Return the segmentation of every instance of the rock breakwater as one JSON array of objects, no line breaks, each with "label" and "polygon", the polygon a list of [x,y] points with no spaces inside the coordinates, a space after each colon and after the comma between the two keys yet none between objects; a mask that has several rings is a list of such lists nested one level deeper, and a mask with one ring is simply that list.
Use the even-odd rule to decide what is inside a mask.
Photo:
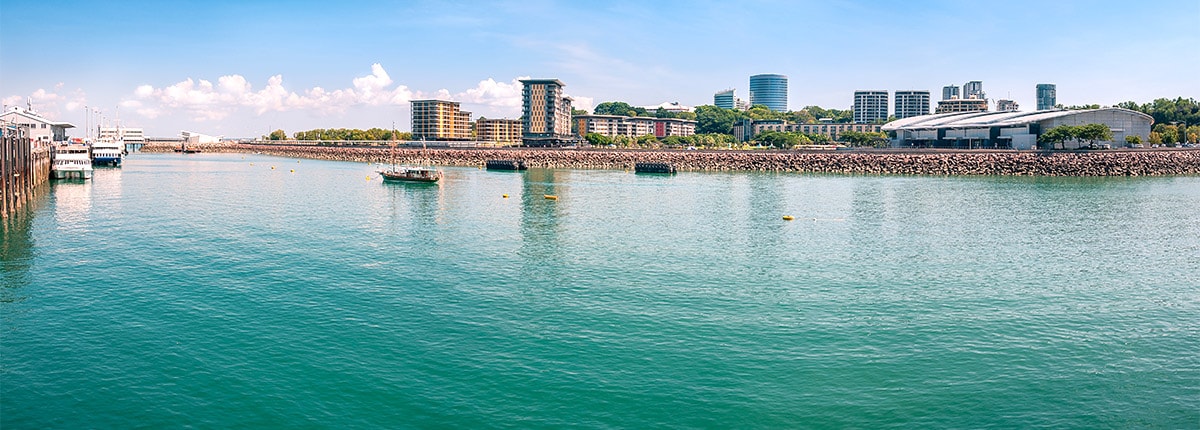
[{"label": "rock breakwater", "polygon": [[394,155],[396,162],[460,166],[483,166],[488,159],[522,160],[531,168],[603,169],[632,169],[636,163],[669,163],[683,171],[764,171],[857,174],[952,175],[1095,176],[1200,175],[1200,150],[1193,149],[1069,152],[968,151],[777,151],[683,151],[519,148],[489,149],[478,148],[460,149],[437,148],[433,149],[369,147],[290,146],[250,144],[227,144],[208,149],[215,151],[253,152],[290,157],[378,163],[388,163]]}]

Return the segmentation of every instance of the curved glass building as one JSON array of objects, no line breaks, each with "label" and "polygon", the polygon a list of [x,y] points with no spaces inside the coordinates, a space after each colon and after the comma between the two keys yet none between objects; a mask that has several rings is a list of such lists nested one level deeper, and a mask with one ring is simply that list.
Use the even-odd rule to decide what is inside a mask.
[{"label": "curved glass building", "polygon": [[788,105],[787,101],[788,93],[788,80],[787,76],[778,74],[761,74],[751,76],[749,84],[750,96],[750,101],[751,105],[763,104],[773,111],[782,112],[788,111]]}]

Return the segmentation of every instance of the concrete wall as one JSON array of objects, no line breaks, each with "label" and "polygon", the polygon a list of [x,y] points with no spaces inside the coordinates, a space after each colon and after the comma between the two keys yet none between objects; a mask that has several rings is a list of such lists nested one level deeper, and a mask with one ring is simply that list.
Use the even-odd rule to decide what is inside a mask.
[{"label": "concrete wall", "polygon": [[[1100,109],[1041,121],[1042,132],[1044,132],[1061,125],[1068,125],[1077,126],[1095,123],[1105,124],[1113,131],[1113,140],[1108,143],[1115,147],[1126,147],[1125,138],[1133,135],[1140,136],[1142,142],[1148,142],[1152,119],[1139,113],[1121,109]],[[1078,142],[1067,142],[1065,146],[1068,149],[1074,149],[1082,144]]]}]

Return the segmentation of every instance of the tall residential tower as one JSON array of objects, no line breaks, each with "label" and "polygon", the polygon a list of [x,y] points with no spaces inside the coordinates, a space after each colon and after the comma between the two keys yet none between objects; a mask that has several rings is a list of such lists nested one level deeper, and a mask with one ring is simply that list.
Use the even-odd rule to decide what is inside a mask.
[{"label": "tall residential tower", "polygon": [[861,90],[854,93],[853,117],[853,122],[857,124],[870,124],[879,121],[886,121],[888,117],[888,92],[881,90],[876,91],[874,90],[865,91]]},{"label": "tall residential tower", "polygon": [[522,131],[522,142],[528,146],[556,146],[575,143],[577,140],[571,130],[572,99],[563,94],[564,83],[556,79],[528,79],[519,81],[523,84],[522,100],[523,104]]},{"label": "tall residential tower", "polygon": [[983,86],[982,81],[970,81],[962,86],[962,98],[967,99],[973,98],[980,99],[986,99],[986,94],[983,90]]},{"label": "tall residential tower", "polygon": [[960,88],[955,85],[949,85],[943,87],[942,96],[942,100],[948,100],[958,98],[960,98]]},{"label": "tall residential tower", "polygon": [[916,116],[927,115],[930,113],[930,91],[923,91],[911,90],[909,91],[895,91],[894,111],[893,115],[898,119],[908,118]]}]

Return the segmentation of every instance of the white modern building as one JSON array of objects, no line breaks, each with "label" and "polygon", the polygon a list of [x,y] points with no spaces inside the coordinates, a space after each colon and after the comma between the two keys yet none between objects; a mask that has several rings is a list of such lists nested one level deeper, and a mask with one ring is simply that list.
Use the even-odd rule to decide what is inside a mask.
[{"label": "white modern building", "polygon": [[641,106],[651,113],[655,112],[659,109],[662,109],[667,112],[671,113],[692,112],[693,108],[692,107],[683,105],[678,102],[665,102],[661,104],[652,106]]},{"label": "white modern building", "polygon": [[[896,147],[977,148],[993,148],[1027,150],[1037,148],[1037,138],[1048,130],[1063,125],[1104,124],[1113,132],[1113,140],[1105,143],[1115,147],[1124,147],[1126,136],[1139,136],[1142,141],[1148,141],[1153,118],[1143,113],[1119,108],[1103,108],[1083,110],[1061,110],[1030,112],[964,112],[927,115],[897,120],[883,126],[881,130],[892,136],[892,145]],[[1084,143],[1078,142],[1066,142],[1064,149],[1077,149]]]},{"label": "white modern building", "polygon": [[70,123],[50,120],[37,114],[32,108],[25,108],[18,106],[13,106],[0,115],[0,123],[29,127],[29,138],[34,141],[53,142],[63,142],[67,140],[66,129],[76,127]]},{"label": "white modern building", "polygon": [[181,137],[184,143],[189,145],[206,144],[211,144],[220,143],[222,136],[212,136],[194,132],[185,131],[181,131]]},{"label": "white modern building", "polygon": [[114,127],[100,127],[98,130],[98,140],[122,141],[128,144],[140,144],[145,142],[144,132],[142,128]]}]

